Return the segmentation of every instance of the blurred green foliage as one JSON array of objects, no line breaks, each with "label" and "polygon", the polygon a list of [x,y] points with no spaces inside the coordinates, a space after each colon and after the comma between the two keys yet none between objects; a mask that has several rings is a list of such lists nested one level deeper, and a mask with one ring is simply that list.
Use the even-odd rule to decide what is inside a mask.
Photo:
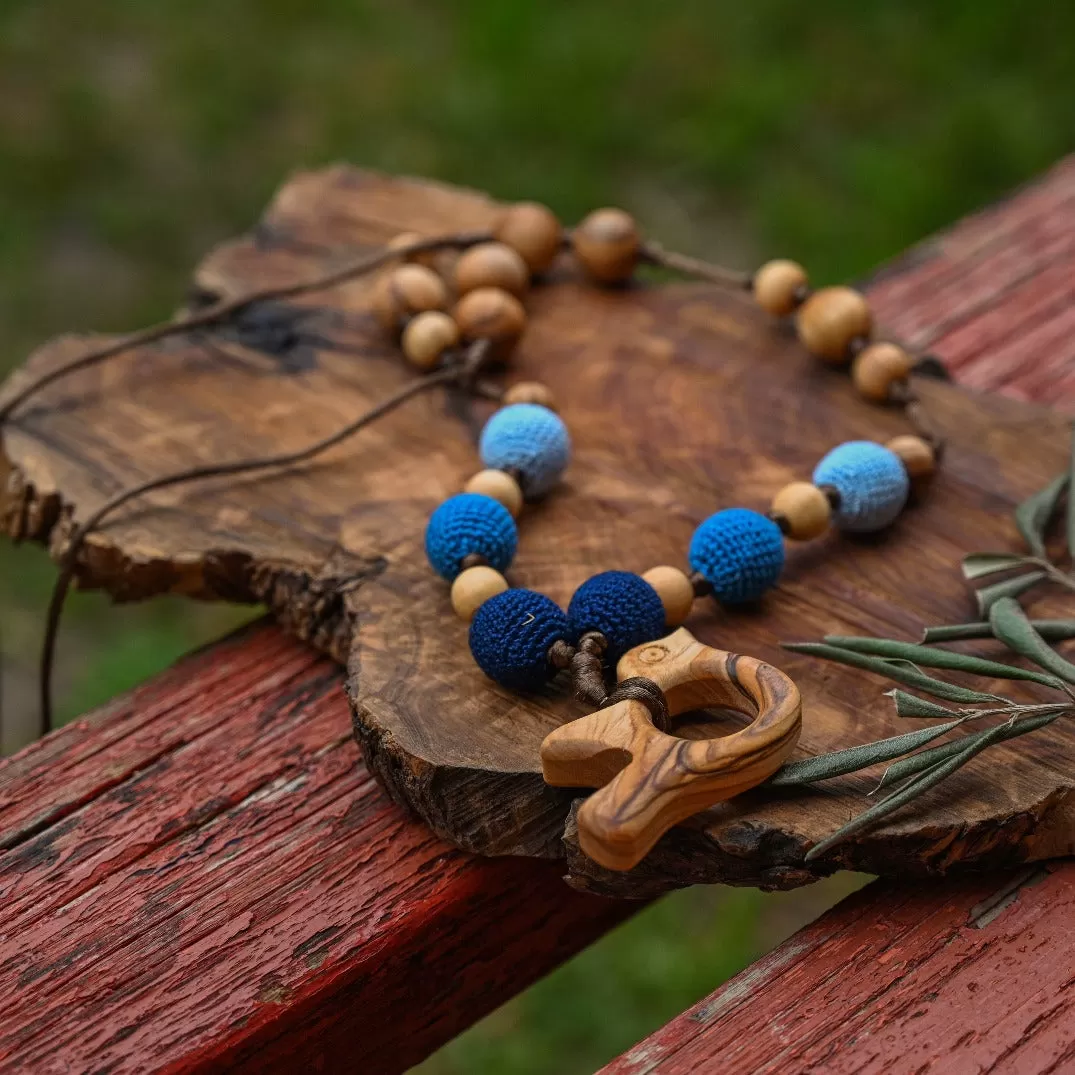
[{"label": "blurred green foliage", "polygon": [[[484,187],[500,197],[543,199],[570,221],[597,204],[623,203],[668,244],[749,267],[764,251],[800,258],[819,281],[853,277],[1043,169],[1075,143],[1070,44],[1075,38],[1075,4],[1041,0],[1031,8],[998,0],[864,3],[860,0],[647,3],[642,0],[466,0],[448,5],[419,0],[98,0],[7,0],[0,8],[0,366],[10,366],[45,336],[72,329],[122,330],[168,315],[181,297],[190,269],[209,245],[250,225],[288,171],[339,159]],[[751,958],[766,941],[757,893],[690,895],[663,902],[451,1048],[437,1071],[585,1071]],[[171,603],[112,611],[99,596],[73,600],[62,645],[64,710],[68,715],[118,691],[246,614]],[[50,566],[41,552],[0,548],[0,599],[6,716],[27,704]]]}]

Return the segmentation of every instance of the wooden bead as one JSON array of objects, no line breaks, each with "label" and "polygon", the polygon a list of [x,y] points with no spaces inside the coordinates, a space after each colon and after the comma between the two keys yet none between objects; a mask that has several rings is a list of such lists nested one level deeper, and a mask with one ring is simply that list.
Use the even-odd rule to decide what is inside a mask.
[{"label": "wooden bead", "polygon": [[494,231],[496,238],[515,250],[523,259],[532,274],[542,273],[550,267],[561,247],[562,241],[562,227],[557,217],[546,206],[532,202],[522,202],[507,208],[500,218]]},{"label": "wooden bead", "polygon": [[484,602],[509,588],[507,580],[497,571],[487,566],[475,566],[465,570],[456,577],[451,586],[450,597],[453,609],[460,618],[469,623]]},{"label": "wooden bead", "polygon": [[603,208],[590,213],[575,229],[572,239],[573,248],[578,262],[589,276],[602,283],[618,283],[627,280],[634,270],[640,252],[640,237],[633,217],[622,210],[614,208]]},{"label": "wooden bead", "polygon": [[775,259],[763,264],[755,274],[753,280],[753,294],[759,306],[773,316],[785,316],[793,312],[801,303],[803,294],[808,286],[808,279],[805,269],[794,261],[783,259]]},{"label": "wooden bead", "polygon": [[[390,250],[396,250],[410,246],[428,237],[415,232],[403,232],[394,237],[387,245]],[[413,263],[423,265],[430,268],[435,268],[439,251],[426,251],[406,256],[403,263]]]},{"label": "wooden bead", "polygon": [[381,279],[375,294],[374,305],[378,318],[388,331],[398,331],[405,320],[418,313],[428,310],[444,310],[448,304],[448,293],[445,284],[435,272],[427,267],[414,264],[404,264],[389,270]]},{"label": "wooden bead", "polygon": [[505,391],[502,402],[504,406],[519,403],[529,403],[543,406],[555,412],[557,410],[554,395],[546,385],[532,381],[522,381],[509,386]]},{"label": "wooden bead", "polygon": [[458,343],[460,336],[458,327],[453,319],[447,314],[438,310],[430,310],[421,313],[411,319],[404,330],[401,343],[404,354],[411,364],[420,369],[430,369],[437,365],[443,353]]},{"label": "wooden bead", "polygon": [[657,592],[665,611],[666,622],[669,627],[676,626],[685,621],[690,613],[695,597],[694,589],[689,577],[682,571],[672,566],[662,565],[650,569],[641,576]]},{"label": "wooden bead", "polygon": [[487,242],[475,246],[462,253],[456,262],[454,276],[457,292],[462,295],[477,289],[488,287],[500,288],[521,298],[529,287],[529,270],[526,263],[518,252],[502,242]]},{"label": "wooden bead", "polygon": [[486,339],[492,341],[496,355],[502,357],[512,349],[526,327],[526,315],[522,306],[514,296],[499,288],[480,288],[464,295],[457,304],[454,311],[454,317],[464,337],[471,340]]},{"label": "wooden bead", "polygon": [[786,520],[786,531],[788,536],[796,540],[807,540],[818,537],[826,531],[830,524],[832,510],[828,497],[820,488],[808,482],[791,482],[780,490],[772,500],[771,513]]},{"label": "wooden bead", "polygon": [[925,480],[932,476],[936,468],[936,455],[930,444],[922,438],[914,435],[907,434],[895,437],[887,443],[886,447],[900,458],[912,482]]},{"label": "wooden bead", "polygon": [[523,492],[517,481],[505,471],[494,469],[485,469],[474,475],[464,486],[464,492],[481,494],[491,497],[503,505],[514,517],[518,517],[523,505]]},{"label": "wooden bead", "polygon": [[872,326],[872,318],[866,299],[858,292],[848,287],[839,286],[822,289],[811,295],[798,311],[798,336],[804,347],[813,354],[833,364],[844,364],[849,358],[849,346],[854,339],[869,336]]},{"label": "wooden bead", "polygon": [[870,401],[883,402],[889,400],[893,386],[905,382],[914,365],[914,359],[901,347],[894,343],[878,342],[868,346],[855,358],[852,370],[853,383],[862,396]]}]

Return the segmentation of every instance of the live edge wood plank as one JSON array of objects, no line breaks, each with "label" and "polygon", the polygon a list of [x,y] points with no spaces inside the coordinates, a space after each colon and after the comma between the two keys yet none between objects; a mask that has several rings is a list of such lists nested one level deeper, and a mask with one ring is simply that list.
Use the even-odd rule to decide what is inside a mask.
[{"label": "live edge wood plank", "polygon": [[480,859],[447,846],[383,795],[359,761],[337,666],[273,627],[258,626],[186,661],[132,694],[69,726],[0,766],[0,1066],[6,1071],[198,1071],[404,1070],[632,912],[634,905],[576,893],[564,887],[560,863],[516,858]]},{"label": "live edge wood plank", "polygon": [[914,887],[881,880],[860,891],[603,1069],[604,1075],[685,1075],[696,1072],[823,1072],[827,1075],[908,1075],[930,1071],[950,1075],[1015,1072],[1038,1075],[1075,1070],[1075,930],[1075,863],[1035,865],[1005,876]]}]

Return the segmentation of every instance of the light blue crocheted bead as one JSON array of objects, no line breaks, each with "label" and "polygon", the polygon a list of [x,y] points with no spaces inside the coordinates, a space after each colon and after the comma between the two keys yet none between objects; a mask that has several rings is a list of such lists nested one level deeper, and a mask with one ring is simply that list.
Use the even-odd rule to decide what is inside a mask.
[{"label": "light blue crocheted bead", "polygon": [[501,572],[510,565],[517,547],[517,529],[511,513],[499,502],[483,494],[463,493],[451,497],[440,505],[431,516],[424,535],[427,556],[434,569],[448,581],[453,581],[462,569],[462,560],[472,553],[483,557],[488,565]]},{"label": "light blue crocheted bead", "polygon": [[571,441],[565,424],[552,410],[536,404],[520,403],[507,406],[497,411],[486,424],[480,437],[479,451],[484,466],[491,469],[516,470],[521,474],[521,484],[527,497],[538,497],[549,491],[559,480],[570,459]]},{"label": "light blue crocheted bead", "polygon": [[867,441],[852,441],[840,445],[828,453],[817,466],[813,474],[814,485],[830,485],[839,492],[839,505],[834,512],[834,522],[841,529],[853,532],[872,532],[886,527],[896,519],[908,499],[910,484],[906,469],[897,455],[882,445]]},{"label": "light blue crocheted bead", "polygon": [[714,595],[721,603],[734,604],[757,600],[778,580],[784,563],[784,546],[782,533],[776,523],[759,513],[744,508],[732,508],[719,511],[707,519],[694,531],[689,550],[689,560],[693,569],[701,573],[714,588]]}]

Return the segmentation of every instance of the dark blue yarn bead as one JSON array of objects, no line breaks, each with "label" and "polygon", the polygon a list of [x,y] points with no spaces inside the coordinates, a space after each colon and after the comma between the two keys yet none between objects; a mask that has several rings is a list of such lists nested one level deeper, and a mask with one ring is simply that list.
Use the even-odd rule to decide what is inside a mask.
[{"label": "dark blue yarn bead", "polygon": [[637,574],[619,571],[607,571],[590,578],[577,589],[570,602],[567,615],[571,641],[575,644],[586,631],[599,631],[608,641],[607,659],[613,663],[629,649],[662,636],[667,632],[664,609],[659,596],[650,584]]},{"label": "dark blue yarn bead", "polygon": [[440,505],[430,518],[425,535],[425,544],[427,556],[434,569],[448,581],[453,581],[462,569],[461,561],[469,555],[480,555],[493,568],[502,572],[511,564],[517,545],[517,529],[512,515],[501,503],[483,494],[463,493],[451,497]]},{"label": "dark blue yarn bead", "polygon": [[469,637],[471,652],[482,671],[493,680],[510,689],[523,691],[539,689],[552,672],[547,659],[548,652],[553,643],[567,638],[568,626],[564,613],[555,603],[542,594],[526,589],[510,589],[490,598],[480,606],[471,623]]},{"label": "dark blue yarn bead", "polygon": [[782,534],[776,523],[759,513],[744,508],[732,508],[717,512],[702,523],[693,535],[689,551],[689,558],[692,568],[701,573],[714,588],[714,595],[721,603],[734,604],[757,600],[778,581],[784,562],[784,546]]}]

